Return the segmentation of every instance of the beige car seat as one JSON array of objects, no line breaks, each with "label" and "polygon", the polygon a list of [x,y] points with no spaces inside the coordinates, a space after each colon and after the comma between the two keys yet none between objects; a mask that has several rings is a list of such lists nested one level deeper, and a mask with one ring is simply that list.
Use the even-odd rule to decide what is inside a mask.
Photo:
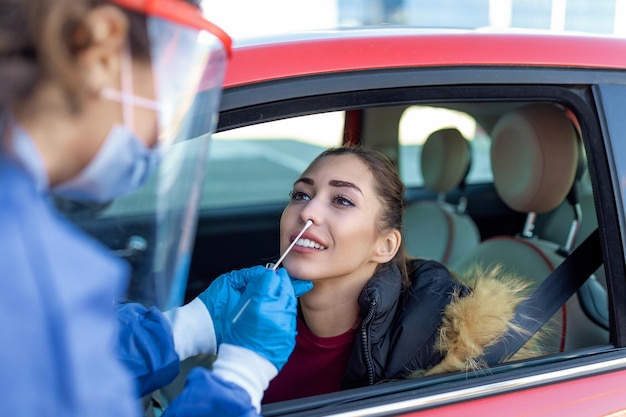
[{"label": "beige car seat", "polygon": [[[494,127],[492,134],[491,160],[496,191],[505,203],[514,210],[527,214],[527,221],[521,234],[517,236],[503,236],[487,239],[463,257],[452,264],[449,268],[464,276],[476,263],[485,266],[500,264],[509,272],[513,272],[539,285],[564,259],[561,250],[562,244],[539,238],[533,231],[536,214],[552,211],[564,201],[574,181],[578,160],[578,139],[572,123],[559,106],[545,103],[538,103],[524,106],[501,117]],[[595,323],[583,312],[577,296],[572,296],[555,317],[554,327],[546,347],[552,352],[569,350],[608,343],[608,331]]]},{"label": "beige car seat", "polygon": [[[580,245],[598,226],[594,199],[586,164],[586,159],[581,141],[579,139],[579,162],[575,181],[565,201],[554,210],[538,218],[537,225],[538,234],[547,240],[562,243],[562,253],[570,253]],[[594,321],[605,328],[609,329],[608,295],[604,267],[600,266],[579,290],[577,294],[581,305],[586,314]]]},{"label": "beige car seat", "polygon": [[445,201],[446,195],[462,186],[469,169],[471,157],[471,150],[468,142],[457,129],[447,128],[433,132],[424,143],[421,154],[421,169],[425,188],[438,194],[437,201],[421,200],[409,205],[405,210],[403,220],[403,233],[408,255],[435,260],[448,265],[480,242],[479,230],[469,215],[465,213],[466,200],[463,195],[458,205],[453,205]]}]

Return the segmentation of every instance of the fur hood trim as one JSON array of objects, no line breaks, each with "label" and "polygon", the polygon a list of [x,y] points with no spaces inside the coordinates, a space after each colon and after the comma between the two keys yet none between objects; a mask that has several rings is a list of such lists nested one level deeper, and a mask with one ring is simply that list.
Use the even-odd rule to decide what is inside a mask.
[{"label": "fur hood trim", "polygon": [[[477,359],[484,353],[485,348],[494,344],[513,326],[511,322],[514,316],[515,308],[530,294],[530,283],[513,274],[504,272],[502,266],[498,265],[487,269],[478,266],[468,272],[465,279],[460,280],[472,290],[466,295],[455,294],[452,301],[445,309],[438,340],[435,347],[444,357],[441,362],[425,372],[416,372],[414,376],[463,371],[472,371],[487,368],[486,364],[482,363]],[[541,345],[547,330],[542,328],[514,355],[509,360],[519,360],[546,354]]]}]

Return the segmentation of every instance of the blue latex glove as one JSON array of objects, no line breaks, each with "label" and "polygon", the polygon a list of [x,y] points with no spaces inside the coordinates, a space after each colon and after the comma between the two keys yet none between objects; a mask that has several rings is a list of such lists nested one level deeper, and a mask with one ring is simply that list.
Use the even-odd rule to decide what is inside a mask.
[{"label": "blue latex glove", "polygon": [[[197,297],[204,303],[211,316],[215,330],[216,340],[218,347],[223,341],[224,328],[231,325],[228,318],[235,310],[248,283],[252,281],[258,281],[265,275],[268,270],[262,266],[257,266],[253,267],[232,271],[221,275],[213,281],[207,289]],[[291,279],[296,297],[298,297],[312,288],[313,284],[309,281],[305,281],[297,279]]]},{"label": "blue latex glove", "polygon": [[224,328],[223,343],[229,344],[249,349],[270,361],[278,370],[282,368],[295,346],[296,327],[297,301],[293,285],[285,269],[279,269],[276,273],[266,268],[262,275],[249,282],[243,294],[239,303],[229,317],[229,324]]},{"label": "blue latex glove", "polygon": [[200,368],[194,368],[190,373],[185,383],[185,387],[179,396],[175,398],[165,411],[162,417],[206,417],[211,416],[254,417],[258,416],[247,392],[237,385],[223,380],[207,370]]}]

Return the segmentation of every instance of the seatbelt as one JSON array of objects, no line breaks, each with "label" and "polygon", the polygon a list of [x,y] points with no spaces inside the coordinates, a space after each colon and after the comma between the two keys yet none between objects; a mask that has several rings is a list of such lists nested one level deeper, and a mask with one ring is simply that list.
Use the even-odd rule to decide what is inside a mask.
[{"label": "seatbelt", "polygon": [[[602,256],[598,228],[591,234],[524,300],[517,306],[512,323],[512,328],[495,344],[486,348],[481,360],[490,367],[505,361],[515,354],[559,309],[603,263]],[[521,332],[514,329],[522,329]]]}]

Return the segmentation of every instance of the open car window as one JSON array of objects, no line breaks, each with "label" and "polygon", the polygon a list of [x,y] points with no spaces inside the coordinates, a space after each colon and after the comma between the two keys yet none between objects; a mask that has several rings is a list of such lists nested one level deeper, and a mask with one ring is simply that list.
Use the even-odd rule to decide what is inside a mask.
[{"label": "open car window", "polygon": [[329,112],[262,123],[222,132],[213,135],[201,209],[253,206],[258,204],[283,203],[288,200],[288,192],[296,178],[323,149],[340,145],[342,141],[344,118],[344,112]]}]

